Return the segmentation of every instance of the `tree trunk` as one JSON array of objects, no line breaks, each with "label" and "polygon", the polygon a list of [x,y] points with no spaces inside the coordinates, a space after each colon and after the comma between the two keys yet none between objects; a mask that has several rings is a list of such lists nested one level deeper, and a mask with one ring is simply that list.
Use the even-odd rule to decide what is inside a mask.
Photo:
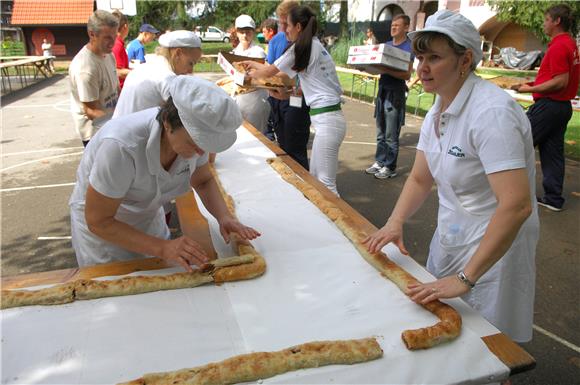
[{"label": "tree trunk", "polygon": [[339,12],[340,33],[340,37],[348,37],[348,0],[341,0],[340,13]]}]

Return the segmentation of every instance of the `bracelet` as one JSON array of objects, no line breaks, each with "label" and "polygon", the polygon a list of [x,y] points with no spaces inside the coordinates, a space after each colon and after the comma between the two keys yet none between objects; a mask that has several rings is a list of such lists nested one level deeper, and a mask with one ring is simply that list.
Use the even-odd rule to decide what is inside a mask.
[{"label": "bracelet", "polygon": [[474,283],[468,279],[464,272],[465,271],[459,271],[456,276],[460,282],[461,282],[466,285],[471,289],[475,286],[475,283]]}]

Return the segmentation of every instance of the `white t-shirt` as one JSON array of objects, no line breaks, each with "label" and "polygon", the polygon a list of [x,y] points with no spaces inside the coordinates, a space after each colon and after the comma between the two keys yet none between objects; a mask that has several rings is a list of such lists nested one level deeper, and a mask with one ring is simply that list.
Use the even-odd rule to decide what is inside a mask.
[{"label": "white t-shirt", "polygon": [[121,94],[113,115],[114,118],[153,107],[158,107],[169,98],[168,83],[170,79],[176,76],[169,63],[165,57],[158,55],[151,55],[145,63],[141,64],[132,70],[126,78]]},{"label": "white t-shirt", "polygon": [[[89,140],[95,134],[99,127],[111,117],[117,103],[118,97],[119,82],[117,77],[115,57],[111,54],[108,54],[103,57],[95,54],[84,46],[73,59],[69,67],[69,78],[71,93],[71,111],[76,128],[80,135],[82,140]],[[98,101],[102,107],[107,113],[107,115],[94,121],[92,121],[85,115],[82,102],[91,102]]]},{"label": "white t-shirt", "polygon": [[71,210],[71,222],[73,242],[79,263],[83,266],[137,257],[132,253],[105,241],[88,230],[84,215],[86,192],[89,184],[98,192],[108,197],[123,200],[116,213],[115,218],[153,236],[167,238],[169,234],[164,219],[162,206],[178,196],[190,191],[190,178],[197,168],[207,163],[208,159],[207,154],[186,159],[178,155],[168,172],[162,167],[160,159],[160,141],[162,129],[156,119],[159,108],[150,108],[130,115],[111,120],[100,129],[86,148],[77,171],[77,180],[69,202]]},{"label": "white t-shirt", "polygon": [[261,46],[257,45],[256,45],[252,42],[248,49],[244,50],[242,46],[242,44],[238,44],[238,46],[233,50],[233,54],[243,56],[255,58],[260,58],[264,59],[268,56],[264,50]]},{"label": "white t-shirt", "polygon": [[44,42],[41,46],[42,51],[43,49],[43,55],[44,57],[48,57],[52,56],[52,44],[49,42],[45,43]]},{"label": "white t-shirt", "polygon": [[294,45],[289,48],[282,56],[275,61],[274,65],[281,71],[293,78],[297,75],[305,98],[306,104],[312,108],[318,108],[332,106],[341,102],[342,89],[336,71],[336,67],[330,55],[322,45],[317,38],[313,38],[310,60],[307,69],[299,73],[296,73],[292,68],[295,62],[295,56]]}]

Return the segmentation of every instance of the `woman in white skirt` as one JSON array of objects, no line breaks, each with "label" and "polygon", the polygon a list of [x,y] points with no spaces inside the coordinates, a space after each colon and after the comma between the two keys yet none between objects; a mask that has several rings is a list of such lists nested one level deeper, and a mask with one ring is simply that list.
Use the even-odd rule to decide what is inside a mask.
[{"label": "woman in white skirt", "polygon": [[[296,77],[302,88],[306,103],[310,108],[311,121],[316,131],[313,143],[310,164],[310,173],[323,183],[326,187],[337,195],[336,176],[338,165],[338,152],[346,132],[346,121],[341,110],[341,99],[342,91],[338,78],[335,65],[330,55],[316,37],[317,29],[316,16],[308,6],[299,6],[290,11],[287,20],[286,36],[288,40],[294,43],[273,65],[264,65],[250,61],[243,62],[249,71],[248,75],[253,78],[270,77],[282,72],[292,78]],[[300,99],[297,95],[288,95],[278,92],[272,95],[279,98],[290,98],[290,106],[294,105],[294,101]]]}]

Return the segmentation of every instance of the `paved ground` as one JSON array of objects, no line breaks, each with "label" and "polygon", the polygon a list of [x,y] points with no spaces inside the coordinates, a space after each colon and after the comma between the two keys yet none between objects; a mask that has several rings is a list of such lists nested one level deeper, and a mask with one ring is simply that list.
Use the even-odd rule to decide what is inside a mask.
[{"label": "paved ground", "polygon": [[[67,202],[75,179],[75,173],[83,147],[74,130],[68,110],[68,91],[66,79],[58,75],[51,79],[2,99],[2,124],[0,173],[2,180],[0,190],[2,212],[1,223],[1,276],[73,267],[76,263],[69,238],[70,230]],[[513,384],[567,384],[580,383],[580,273],[579,269],[580,219],[580,163],[568,160],[566,171],[565,195],[567,199],[566,210],[559,214],[540,209],[541,237],[537,255],[537,285],[535,322],[536,328],[533,341],[522,346],[539,361],[536,370],[513,377]],[[347,138],[341,148],[338,184],[342,197],[376,226],[381,226],[394,206],[412,164],[421,120],[408,115],[407,124],[402,130],[398,177],[390,180],[377,180],[361,171],[372,163],[374,152],[374,124],[372,106],[349,100],[344,109],[348,122]],[[406,244],[414,258],[424,264],[436,217],[436,197],[433,193],[423,207],[406,226]]]}]

